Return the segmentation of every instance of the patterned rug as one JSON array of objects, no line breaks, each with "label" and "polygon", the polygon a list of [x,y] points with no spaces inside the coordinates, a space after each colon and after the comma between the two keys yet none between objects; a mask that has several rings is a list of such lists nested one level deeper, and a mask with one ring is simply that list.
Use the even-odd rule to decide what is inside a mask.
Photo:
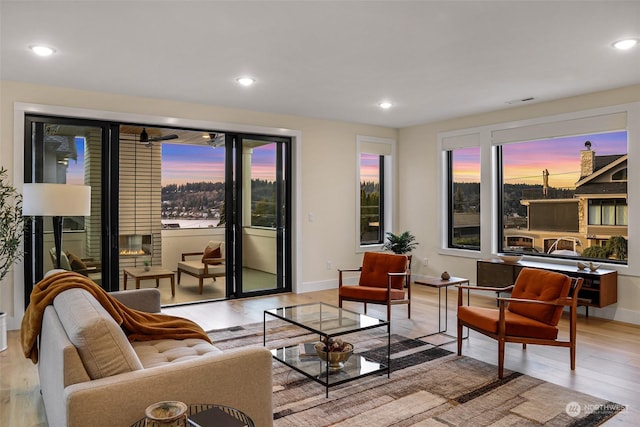
[{"label": "patterned rug", "polygon": [[[390,379],[386,374],[364,377],[329,389],[329,398],[325,397],[325,387],[275,360],[273,364],[273,376],[274,426],[301,427],[343,426],[347,427],[462,426],[598,426],[623,410],[623,406],[581,393],[515,372],[505,370],[505,379],[497,380],[497,367],[465,356],[459,357],[449,351],[418,340],[392,334]],[[223,350],[241,347],[263,345],[263,323],[257,323],[208,332],[214,344]],[[313,336],[279,321],[268,321],[267,347],[272,348],[313,340]],[[386,358],[386,335],[372,333],[360,333],[357,337],[356,352],[377,362]]]}]

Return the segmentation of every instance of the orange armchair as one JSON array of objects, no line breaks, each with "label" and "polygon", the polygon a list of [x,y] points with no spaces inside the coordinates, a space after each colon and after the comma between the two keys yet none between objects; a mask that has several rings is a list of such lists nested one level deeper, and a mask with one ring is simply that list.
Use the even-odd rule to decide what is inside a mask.
[{"label": "orange armchair", "polygon": [[[362,266],[358,269],[339,269],[339,306],[342,307],[344,301],[355,301],[364,303],[364,313],[367,314],[367,303],[387,305],[387,321],[391,316],[391,305],[400,304],[408,304],[408,315],[410,319],[411,287],[409,282],[410,272],[408,265],[408,258],[404,255],[370,252],[365,252]],[[344,272],[360,272],[359,284],[355,286],[348,286],[343,284],[343,276]]]},{"label": "orange armchair", "polygon": [[[527,344],[533,344],[570,347],[571,370],[575,370],[577,305],[578,294],[583,282],[583,278],[571,278],[563,274],[532,268],[523,268],[518,276],[514,285],[504,288],[458,286],[458,302],[457,345],[458,355],[461,355],[462,345],[462,328],[466,326],[498,341],[498,376],[502,380],[504,368],[504,351],[506,342],[521,343],[525,350]],[[502,292],[511,290],[511,298],[498,298],[499,309],[463,306],[463,293],[464,289]],[[569,340],[558,340],[558,324],[565,306],[569,307],[570,323]]]}]

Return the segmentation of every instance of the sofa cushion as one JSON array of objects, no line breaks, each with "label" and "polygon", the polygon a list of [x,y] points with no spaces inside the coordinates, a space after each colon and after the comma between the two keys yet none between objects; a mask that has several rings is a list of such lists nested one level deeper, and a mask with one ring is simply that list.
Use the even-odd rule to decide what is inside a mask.
[{"label": "sofa cushion", "polygon": [[223,353],[218,348],[203,340],[199,339],[171,340],[165,340],[137,341],[132,343],[132,346],[144,368],[146,368],[193,359],[208,354],[214,354]]},{"label": "sofa cushion", "polygon": [[70,264],[71,269],[75,271],[80,270],[85,270],[87,269],[87,265],[81,258],[74,254],[70,252],[67,252],[67,256]]},{"label": "sofa cushion", "polygon": [[143,367],[122,329],[94,297],[88,292],[82,289],[69,289],[56,296],[53,303],[55,309],[69,339],[77,349],[87,373],[91,379],[97,379],[135,370],[143,369]]},{"label": "sofa cushion", "polygon": [[[211,246],[211,241],[210,244],[204,249],[203,254],[201,261],[203,264],[207,259],[214,258],[221,258],[222,256],[221,252],[220,243],[218,242],[215,246]],[[220,265],[220,262],[215,263]]]}]

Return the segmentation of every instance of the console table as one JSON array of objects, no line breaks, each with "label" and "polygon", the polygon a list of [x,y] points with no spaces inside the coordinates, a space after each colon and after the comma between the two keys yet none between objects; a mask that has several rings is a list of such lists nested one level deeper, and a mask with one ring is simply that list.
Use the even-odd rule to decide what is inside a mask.
[{"label": "console table", "polygon": [[572,277],[580,277],[584,279],[583,285],[579,293],[578,305],[586,307],[586,314],[588,318],[588,307],[594,307],[601,308],[617,302],[617,271],[599,268],[597,271],[581,270],[574,265],[568,265],[527,261],[522,261],[515,263],[508,263],[498,259],[477,260],[477,286],[507,287],[514,284],[517,277],[522,269],[526,267],[542,269],[562,273]]}]

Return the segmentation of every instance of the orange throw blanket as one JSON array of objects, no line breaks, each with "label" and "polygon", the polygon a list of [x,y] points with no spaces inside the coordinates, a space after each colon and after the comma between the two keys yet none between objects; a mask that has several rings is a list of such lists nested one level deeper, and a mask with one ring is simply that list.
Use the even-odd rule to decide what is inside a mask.
[{"label": "orange throw blanket", "polygon": [[74,272],[60,272],[44,279],[35,286],[30,297],[30,303],[25,311],[21,326],[21,343],[25,357],[37,363],[38,359],[37,338],[40,333],[45,308],[50,304],[59,293],[72,288],[82,288],[91,293],[122,328],[130,341],[146,341],[160,339],[177,339],[198,338],[211,342],[208,336],[200,326],[187,319],[171,316],[140,311],[129,308],[110,295],[98,285],[86,277]]}]

